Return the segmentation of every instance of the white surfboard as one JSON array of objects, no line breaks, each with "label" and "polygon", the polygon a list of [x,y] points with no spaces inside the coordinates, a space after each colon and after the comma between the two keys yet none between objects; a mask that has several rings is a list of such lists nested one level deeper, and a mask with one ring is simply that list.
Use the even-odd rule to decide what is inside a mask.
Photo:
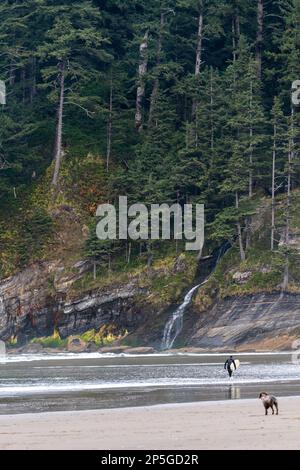
[{"label": "white surfboard", "polygon": [[[234,360],[236,367],[236,369],[238,369],[240,365],[240,361],[237,359]],[[235,370],[235,368],[234,363],[231,363],[230,368],[233,373]]]}]

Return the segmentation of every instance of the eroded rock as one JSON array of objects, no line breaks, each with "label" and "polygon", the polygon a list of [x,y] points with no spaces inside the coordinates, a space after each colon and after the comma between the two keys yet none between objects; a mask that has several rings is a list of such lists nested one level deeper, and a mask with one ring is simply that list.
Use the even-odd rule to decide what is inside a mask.
[{"label": "eroded rock", "polygon": [[109,347],[104,347],[100,348],[99,352],[104,353],[119,354],[123,352],[127,349],[128,349],[128,346],[113,346]]},{"label": "eroded rock", "polygon": [[249,280],[252,275],[252,272],[250,271],[246,272],[237,272],[233,274],[233,279],[236,283],[241,284],[245,283]]},{"label": "eroded rock", "polygon": [[209,312],[201,314],[201,318],[195,322],[189,343],[191,346],[220,351],[229,350],[258,350],[262,351],[271,350],[291,350],[293,341],[300,336],[300,294],[277,293],[260,294],[228,298],[217,302]]},{"label": "eroded rock", "polygon": [[[30,339],[51,336],[56,329],[62,339],[75,335],[79,335],[91,329],[97,330],[105,325],[114,324],[124,330],[131,331],[141,324],[143,320],[143,311],[136,307],[136,300],[142,295],[147,295],[147,289],[139,287],[138,278],[121,285],[114,285],[92,291],[87,294],[80,295],[76,298],[68,299],[67,292],[78,276],[73,273],[66,273],[62,266],[54,263],[38,263],[11,277],[0,281],[0,339],[6,341],[13,337],[17,337],[18,346],[24,346]],[[74,266],[78,273],[84,271],[86,266],[83,261]]]},{"label": "eroded rock", "polygon": [[87,343],[81,339],[79,338],[70,337],[68,340],[67,347],[68,352],[79,353],[79,352],[83,352],[87,350]]},{"label": "eroded rock", "polygon": [[139,347],[135,348],[129,348],[124,351],[124,353],[129,354],[142,354],[140,355],[147,354],[151,354],[155,353],[155,349],[151,347]]}]

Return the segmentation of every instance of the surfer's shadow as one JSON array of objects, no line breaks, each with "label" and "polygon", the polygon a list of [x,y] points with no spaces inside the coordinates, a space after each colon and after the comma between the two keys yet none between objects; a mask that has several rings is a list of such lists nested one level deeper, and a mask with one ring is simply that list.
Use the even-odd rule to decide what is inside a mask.
[{"label": "surfer's shadow", "polygon": [[241,397],[241,388],[238,386],[231,384],[230,384],[228,388],[227,395],[228,395],[228,399],[233,400],[242,398]]}]

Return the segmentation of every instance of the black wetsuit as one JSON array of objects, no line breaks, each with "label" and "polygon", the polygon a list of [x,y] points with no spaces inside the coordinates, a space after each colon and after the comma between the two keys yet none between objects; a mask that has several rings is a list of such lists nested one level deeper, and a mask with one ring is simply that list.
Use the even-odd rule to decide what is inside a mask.
[{"label": "black wetsuit", "polygon": [[225,371],[227,369],[230,379],[232,375],[231,364],[234,364],[235,371],[237,367],[236,366],[235,362],[233,358],[228,358],[225,363],[224,366]]}]

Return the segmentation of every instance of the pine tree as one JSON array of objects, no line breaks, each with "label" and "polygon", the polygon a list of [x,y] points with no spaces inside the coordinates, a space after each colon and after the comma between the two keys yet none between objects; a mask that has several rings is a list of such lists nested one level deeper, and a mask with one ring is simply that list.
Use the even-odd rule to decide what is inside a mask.
[{"label": "pine tree", "polygon": [[231,91],[229,97],[231,101],[231,115],[229,118],[229,123],[233,138],[238,139],[239,143],[244,149],[244,153],[248,160],[245,164],[247,165],[249,173],[248,180],[248,194],[250,198],[252,197],[255,183],[255,177],[257,178],[260,167],[259,155],[265,138],[264,135],[266,121],[262,104],[260,87],[260,83],[257,77],[257,67],[256,62],[250,53],[247,45],[242,36],[239,49],[239,57],[233,65],[228,69]]},{"label": "pine tree", "polygon": [[160,2],[160,17],[158,25],[157,23],[157,28],[156,53],[155,66],[152,71],[153,79],[153,85],[150,100],[150,104],[148,122],[149,128],[153,123],[153,119],[154,109],[157,104],[159,90],[160,78],[161,73],[163,66],[162,66],[163,58],[163,44],[164,38],[167,32],[168,24],[168,17],[171,15],[175,15],[175,11],[171,6],[171,1],[165,0]]},{"label": "pine tree", "polygon": [[[99,162],[105,159],[110,185],[104,199],[116,200],[119,194],[128,194],[130,202],[204,202],[212,241],[228,238],[239,245],[242,259],[246,256],[251,240],[251,215],[256,201],[261,194],[272,195],[271,249],[276,250],[276,229],[285,234],[281,244],[289,251],[293,210],[293,190],[299,186],[300,177],[299,154],[299,110],[290,105],[291,81],[300,78],[300,0],[275,0],[271,2],[260,0],[133,0],[129,2],[118,0],[2,0],[0,7],[0,79],[6,81],[7,103],[1,110],[0,135],[0,184],[1,212],[22,210],[23,195],[31,193],[32,186],[45,172],[53,160],[52,137],[55,131],[55,146],[53,184],[57,186],[64,149],[85,160],[87,151],[99,155]],[[276,205],[276,195],[284,193],[284,220],[280,221]],[[131,244],[132,255],[145,248],[145,242]],[[151,262],[153,251],[161,248],[158,243],[148,249],[147,259]],[[287,268],[284,285],[288,284]]]},{"label": "pine tree", "polygon": [[286,148],[286,143],[287,121],[283,113],[281,99],[277,97],[274,100],[274,104],[272,110],[273,140],[272,157],[272,200],[271,233],[271,251],[274,251],[275,241],[275,236],[276,226],[275,222],[276,206],[276,201],[275,197],[277,192],[285,186],[284,181],[285,156]]},{"label": "pine tree", "polygon": [[262,0],[257,0],[257,24],[256,45],[256,52],[257,70],[258,78],[261,79],[262,77],[262,62],[263,46],[264,24],[264,1]]},{"label": "pine tree", "polygon": [[[189,17],[193,16],[194,31],[192,35],[185,40],[194,54],[194,60],[192,73],[187,76],[186,83],[183,87],[187,86],[190,93],[186,93],[186,97],[191,103],[190,117],[191,122],[197,121],[197,107],[198,103],[201,99],[201,94],[198,89],[201,85],[201,75],[203,71],[206,57],[206,45],[209,41],[220,37],[223,32],[220,15],[218,13],[218,3],[214,1],[200,0],[179,0],[178,7]],[[197,141],[197,134],[195,138]]]},{"label": "pine tree", "polygon": [[106,58],[104,54],[100,48],[105,41],[100,29],[101,21],[101,15],[98,9],[94,7],[90,0],[54,4],[45,0],[40,4],[40,15],[46,14],[50,25],[46,33],[44,42],[38,49],[39,56],[43,63],[42,74],[45,86],[52,89],[49,95],[50,99],[58,100],[54,152],[55,165],[52,182],[55,187],[58,182],[60,168],[63,155],[62,142],[64,111],[66,105],[71,104],[79,107],[90,116],[90,112],[86,105],[90,100],[79,93],[81,88],[96,75],[91,66],[91,60]]},{"label": "pine tree", "polygon": [[287,157],[285,169],[286,181],[285,221],[285,233],[284,242],[285,252],[284,256],[285,260],[284,276],[283,281],[283,289],[287,289],[289,282],[290,244],[290,223],[293,210],[293,200],[292,191],[299,177],[299,150],[300,117],[291,101],[291,83],[300,76],[300,53],[299,49],[300,41],[300,0],[292,0],[285,12],[285,24],[286,28],[282,38],[279,57],[284,65],[282,72],[281,82],[284,86],[282,94],[285,101],[288,112],[287,150]]},{"label": "pine tree", "polygon": [[91,261],[93,268],[93,276],[95,281],[97,274],[97,266],[101,266],[105,268],[111,269],[111,261],[112,257],[118,250],[120,244],[117,241],[108,239],[104,240],[99,239],[96,234],[96,224],[97,223],[93,222],[90,227],[90,235],[86,241],[85,248],[85,254],[87,258]]}]

